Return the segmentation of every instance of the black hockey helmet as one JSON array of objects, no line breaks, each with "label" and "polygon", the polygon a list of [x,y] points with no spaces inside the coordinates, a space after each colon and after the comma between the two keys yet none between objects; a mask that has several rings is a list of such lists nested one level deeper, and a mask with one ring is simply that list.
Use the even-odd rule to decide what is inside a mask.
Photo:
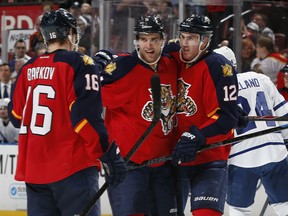
[{"label": "black hockey helmet", "polygon": [[155,33],[159,33],[163,39],[164,37],[164,26],[161,19],[160,20],[159,16],[153,15],[149,15],[147,16],[141,16],[137,21],[134,28],[134,33],[137,39],[140,34]]},{"label": "black hockey helmet", "polygon": [[213,33],[212,24],[210,19],[206,16],[202,15],[192,14],[191,16],[187,18],[182,22],[180,23],[179,27],[179,31],[182,32],[194,33],[211,37]]},{"label": "black hockey helmet", "polygon": [[47,41],[54,39],[65,39],[68,37],[70,29],[72,28],[73,32],[73,33],[78,34],[78,29],[76,20],[73,15],[66,10],[62,8],[59,9],[55,11],[49,11],[45,12],[42,18],[40,25],[40,29],[44,39]]}]

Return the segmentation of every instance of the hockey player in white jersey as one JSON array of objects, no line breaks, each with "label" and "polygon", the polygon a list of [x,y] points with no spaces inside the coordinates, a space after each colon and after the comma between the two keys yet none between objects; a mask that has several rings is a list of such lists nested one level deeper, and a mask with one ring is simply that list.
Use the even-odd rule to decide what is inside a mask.
[{"label": "hockey player in white jersey", "polygon": [[[261,180],[266,192],[270,204],[278,216],[288,216],[288,163],[287,150],[285,145],[283,139],[288,137],[287,131],[283,130],[282,131],[247,139],[232,146],[229,158],[229,174],[227,199],[229,216],[252,216],[252,207],[254,200],[258,180]],[[265,75],[252,72],[246,72],[237,75],[239,86],[238,104],[242,109],[246,111],[249,116],[283,116],[288,114],[288,105],[283,97],[278,91],[270,78]],[[235,136],[240,136],[267,129],[283,124],[287,124],[287,122],[264,121],[249,121],[245,128],[239,128],[235,129]],[[214,51],[224,55],[229,60],[236,65],[236,59],[232,50],[227,47],[222,47]]]}]

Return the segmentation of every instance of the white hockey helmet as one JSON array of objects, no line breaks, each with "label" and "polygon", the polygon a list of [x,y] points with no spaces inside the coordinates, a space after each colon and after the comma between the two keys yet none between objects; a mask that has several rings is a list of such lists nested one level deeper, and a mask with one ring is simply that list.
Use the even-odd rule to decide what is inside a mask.
[{"label": "white hockey helmet", "polygon": [[222,55],[228,59],[232,64],[235,69],[237,68],[237,63],[236,58],[234,53],[230,48],[226,46],[222,46],[222,47],[216,49],[213,51]]}]

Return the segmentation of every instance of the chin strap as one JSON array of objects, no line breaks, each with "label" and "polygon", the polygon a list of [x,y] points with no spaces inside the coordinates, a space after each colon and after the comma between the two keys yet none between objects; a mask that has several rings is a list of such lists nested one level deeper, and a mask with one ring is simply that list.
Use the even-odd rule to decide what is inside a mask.
[{"label": "chin strap", "polygon": [[[79,45],[78,46],[81,37],[80,36],[80,32],[81,32],[79,27],[77,27],[76,30],[76,34],[75,33],[73,34],[71,30],[70,33],[68,36],[68,38],[70,42],[73,46],[73,51],[78,51]],[[73,40],[73,35],[76,35],[76,41],[75,43]]]},{"label": "chin strap", "polygon": [[68,38],[70,42],[73,46],[73,50],[72,48],[73,51],[78,51],[79,45],[78,46],[80,38],[80,37],[77,33],[77,39],[75,43],[73,41],[73,36],[69,35],[68,34]]}]

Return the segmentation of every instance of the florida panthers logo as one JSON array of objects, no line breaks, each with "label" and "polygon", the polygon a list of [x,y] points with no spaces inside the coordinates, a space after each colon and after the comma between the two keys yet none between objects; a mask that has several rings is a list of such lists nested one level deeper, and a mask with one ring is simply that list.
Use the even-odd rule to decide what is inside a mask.
[{"label": "florida panthers logo", "polygon": [[178,79],[178,92],[177,109],[177,113],[184,114],[187,116],[191,116],[195,114],[197,110],[197,106],[194,101],[191,97],[187,96],[188,90],[189,89],[191,85],[188,84],[184,82],[182,78]]},{"label": "florida panthers logo", "polygon": [[[177,126],[176,113],[176,96],[172,94],[171,86],[169,85],[161,84],[161,117],[160,119],[162,127],[162,130],[165,135],[169,134],[169,133],[173,128]],[[153,101],[148,101],[144,106],[142,110],[142,114],[141,114],[144,119],[151,122],[154,114],[153,111]],[[149,90],[151,94],[150,96],[152,100],[152,91],[150,88]]]}]

